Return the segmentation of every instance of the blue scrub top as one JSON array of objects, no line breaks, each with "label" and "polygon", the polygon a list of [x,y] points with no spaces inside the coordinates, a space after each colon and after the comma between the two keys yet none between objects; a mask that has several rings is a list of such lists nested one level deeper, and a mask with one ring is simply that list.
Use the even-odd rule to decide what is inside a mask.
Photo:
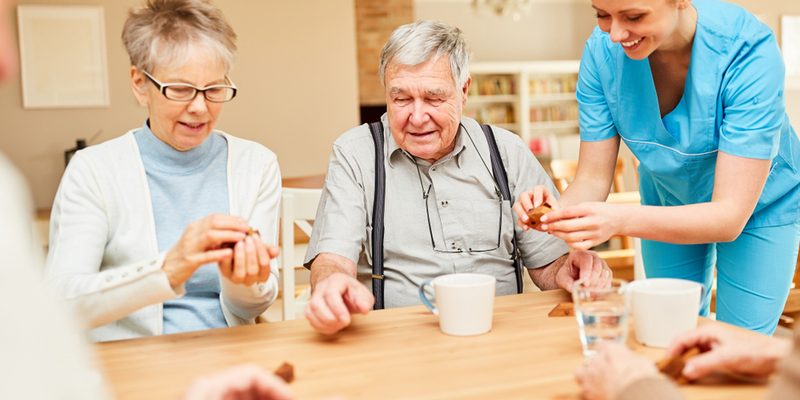
[{"label": "blue scrub top", "polygon": [[753,214],[745,228],[783,225],[800,220],[800,143],[785,114],[784,91],[784,66],[776,40],[771,30],[741,7],[715,0],[694,0],[693,4],[699,14],[684,94],[677,107],[662,119],[649,61],[628,59],[620,45],[612,42],[609,36],[597,27],[586,43],[581,63],[577,90],[581,137],[585,141],[601,141],[619,135],[640,161],[640,189],[643,204],[671,206],[708,202],[712,196],[717,151],[741,157],[772,160],[769,176]]}]

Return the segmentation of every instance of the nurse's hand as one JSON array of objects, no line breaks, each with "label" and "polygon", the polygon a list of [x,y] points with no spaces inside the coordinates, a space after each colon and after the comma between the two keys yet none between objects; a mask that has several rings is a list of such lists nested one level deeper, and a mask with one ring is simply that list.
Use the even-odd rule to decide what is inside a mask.
[{"label": "nurse's hand", "polygon": [[560,238],[573,248],[581,250],[587,250],[606,241],[611,237],[622,232],[626,219],[624,210],[626,206],[618,204],[610,204],[602,202],[587,202],[552,211],[541,217],[541,230]]},{"label": "nurse's hand", "polygon": [[528,211],[544,204],[555,210],[559,209],[558,199],[552,194],[550,192],[548,186],[538,185],[531,190],[521,193],[518,199],[513,206],[513,210],[518,217],[518,223],[523,230],[535,229],[528,224],[529,222]]}]

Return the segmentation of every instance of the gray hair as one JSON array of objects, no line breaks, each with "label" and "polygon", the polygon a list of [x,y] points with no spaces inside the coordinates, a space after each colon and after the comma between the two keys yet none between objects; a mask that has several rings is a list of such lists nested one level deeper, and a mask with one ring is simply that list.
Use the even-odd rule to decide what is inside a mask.
[{"label": "gray hair", "polygon": [[227,71],[232,68],[236,46],[236,34],[224,17],[221,11],[207,0],[148,0],[144,8],[130,11],[123,28],[122,39],[130,58],[132,65],[141,70],[152,72],[157,65],[181,65],[189,61],[189,49],[199,45],[217,55]]},{"label": "gray hair", "polygon": [[380,55],[379,72],[381,83],[384,84],[385,72],[387,67],[390,63],[414,66],[430,60],[436,61],[439,57],[447,55],[449,59],[452,76],[458,87],[462,87],[466,82],[469,76],[469,53],[460,29],[450,26],[438,21],[421,20],[413,23],[403,25],[394,30],[384,47]]}]

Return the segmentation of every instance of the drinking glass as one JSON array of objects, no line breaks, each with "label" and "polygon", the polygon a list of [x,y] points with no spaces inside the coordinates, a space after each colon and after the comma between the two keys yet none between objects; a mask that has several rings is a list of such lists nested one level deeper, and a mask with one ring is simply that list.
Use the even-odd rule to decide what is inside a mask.
[{"label": "drinking glass", "polygon": [[625,291],[627,282],[621,279],[613,279],[606,284],[591,286],[580,280],[573,285],[572,294],[584,356],[588,358],[594,354],[596,346],[603,341],[613,341],[621,343],[626,343],[628,332],[628,325],[629,307]]}]

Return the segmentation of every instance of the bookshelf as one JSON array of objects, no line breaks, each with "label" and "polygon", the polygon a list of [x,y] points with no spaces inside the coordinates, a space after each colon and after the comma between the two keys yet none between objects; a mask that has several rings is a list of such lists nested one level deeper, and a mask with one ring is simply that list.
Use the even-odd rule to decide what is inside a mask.
[{"label": "bookshelf", "polygon": [[482,123],[490,123],[509,130],[519,135],[542,158],[577,158],[579,142],[578,131],[578,112],[575,91],[579,66],[579,60],[561,61],[503,62],[473,63],[470,69],[472,80],[464,113]]}]

